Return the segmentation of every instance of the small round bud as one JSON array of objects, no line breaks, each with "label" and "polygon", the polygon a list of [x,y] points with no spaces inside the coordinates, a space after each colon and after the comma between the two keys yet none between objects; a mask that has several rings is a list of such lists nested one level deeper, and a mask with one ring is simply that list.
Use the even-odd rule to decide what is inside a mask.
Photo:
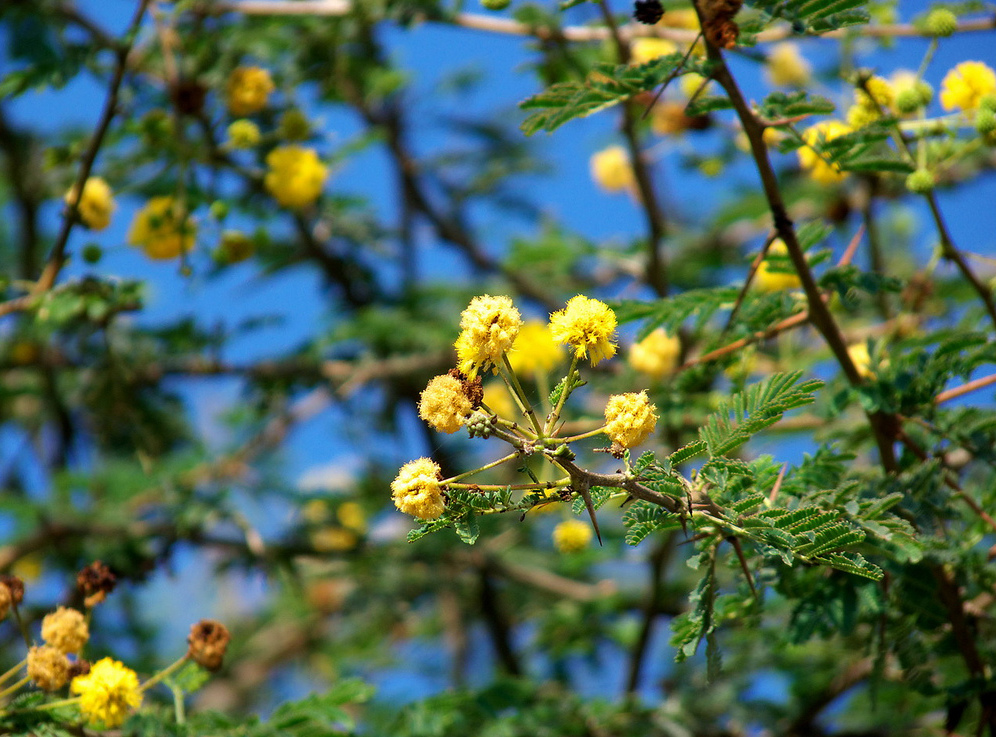
[{"label": "small round bud", "polygon": [[251,237],[241,231],[231,230],[226,230],[222,233],[219,245],[212,254],[218,263],[227,264],[234,264],[247,260],[255,253],[255,245]]},{"label": "small round bud", "polygon": [[923,30],[929,35],[936,37],[947,37],[952,35],[957,29],[957,16],[950,10],[946,8],[935,8],[929,12],[923,22]]},{"label": "small round bud", "polygon": [[102,247],[96,243],[87,243],[82,250],[82,257],[85,263],[90,264],[95,264],[99,262],[102,257]]},{"label": "small round bud", "polygon": [[979,99],[979,110],[987,110],[996,113],[996,94],[988,94]]},{"label": "small round bud", "polygon": [[653,25],[660,21],[664,14],[664,9],[660,0],[636,0],[633,15],[634,19],[641,23],[649,25]]},{"label": "small round bud", "polygon": [[916,84],[914,88],[919,95],[922,106],[926,107],[931,103],[934,93],[933,87],[927,82],[921,79]]},{"label": "small round bud", "polygon": [[923,169],[919,169],[908,175],[905,182],[907,190],[915,194],[926,194],[932,191],[935,185],[935,180],[934,176],[929,170]]},{"label": "small round bud", "polygon": [[481,0],[481,4],[485,9],[497,11],[503,10],[510,5],[510,0]]},{"label": "small round bud", "polygon": [[977,112],[975,122],[975,127],[979,134],[985,136],[996,132],[996,113],[991,110],[980,108]]},{"label": "small round bud", "polygon": [[918,91],[914,88],[909,88],[898,93],[895,102],[897,110],[902,114],[912,114],[919,110],[923,105],[921,97]]},{"label": "small round bud", "polygon": [[311,137],[311,125],[306,115],[300,110],[295,108],[287,111],[282,114],[279,120],[278,127],[278,134],[282,140],[291,142],[298,141],[304,141]]}]

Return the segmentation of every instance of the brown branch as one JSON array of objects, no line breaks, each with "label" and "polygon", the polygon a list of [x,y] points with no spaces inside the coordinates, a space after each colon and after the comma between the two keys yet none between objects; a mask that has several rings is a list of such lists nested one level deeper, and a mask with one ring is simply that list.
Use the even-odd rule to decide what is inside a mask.
[{"label": "brown branch", "polygon": [[934,404],[938,405],[985,387],[996,383],[996,374],[992,374],[987,376],[967,382],[957,387],[939,393],[934,399]]}]

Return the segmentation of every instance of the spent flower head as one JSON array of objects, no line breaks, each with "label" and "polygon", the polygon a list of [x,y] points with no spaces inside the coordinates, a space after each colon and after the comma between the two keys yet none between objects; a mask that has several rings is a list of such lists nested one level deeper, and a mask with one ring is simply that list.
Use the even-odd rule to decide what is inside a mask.
[{"label": "spent flower head", "polygon": [[89,672],[73,679],[70,686],[71,692],[80,696],[79,705],[83,715],[91,725],[101,724],[106,728],[113,728],[119,726],[124,722],[130,711],[137,708],[142,703],[142,694],[136,673],[118,661],[105,657],[92,665]]},{"label": "spent flower head", "polygon": [[606,433],[613,442],[624,448],[631,448],[639,445],[645,441],[655,429],[658,418],[653,404],[649,401],[646,391],[636,393],[628,393],[610,396],[605,408]]},{"label": "spent flower head", "polygon": [[57,648],[50,645],[30,647],[27,658],[27,675],[40,689],[47,691],[54,691],[63,687],[69,680],[70,663],[65,654]]},{"label": "spent flower head", "polygon": [[511,299],[506,296],[483,295],[473,298],[467,308],[462,312],[460,324],[461,332],[455,344],[458,358],[458,369],[469,377],[476,377],[477,370],[500,365],[502,361],[502,355],[510,350],[518,335],[522,324],[520,313],[514,306]]},{"label": "spent flower head", "polygon": [[41,628],[41,636],[46,643],[67,654],[75,654],[79,652],[89,639],[89,630],[84,615],[77,610],[59,606],[55,611],[50,613],[43,618]]},{"label": "spent flower head", "polygon": [[423,457],[405,464],[400,470],[395,480],[391,483],[392,497],[396,507],[402,512],[423,520],[437,519],[445,510],[445,505],[440,484],[441,472],[440,466],[430,459]]},{"label": "spent flower head", "polygon": [[437,431],[450,434],[459,430],[473,409],[473,404],[464,390],[464,386],[460,379],[449,374],[435,376],[428,384],[421,394],[418,406],[418,416]]},{"label": "spent flower head", "polygon": [[550,329],[556,342],[573,346],[576,358],[590,357],[591,365],[597,365],[601,360],[615,356],[616,346],[614,341],[617,322],[614,312],[603,302],[581,295],[577,295],[570,299],[564,309],[550,315]]},{"label": "spent flower head", "polygon": [[221,667],[225,653],[231,637],[227,627],[219,621],[206,619],[192,625],[188,637],[188,657],[199,665],[210,671],[216,671]]}]

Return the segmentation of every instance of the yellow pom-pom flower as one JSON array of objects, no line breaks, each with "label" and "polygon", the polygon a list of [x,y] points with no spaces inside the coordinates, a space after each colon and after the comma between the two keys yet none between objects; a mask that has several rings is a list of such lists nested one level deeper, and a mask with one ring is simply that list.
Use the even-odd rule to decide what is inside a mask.
[{"label": "yellow pom-pom flower", "polygon": [[[792,289],[797,289],[801,287],[801,281],[796,273],[788,273],[772,270],[770,261],[766,258],[759,266],[754,278],[754,283],[759,290],[766,293]],[[787,247],[781,239],[775,239],[768,248],[768,256],[787,258]],[[785,262],[785,266],[791,266],[790,262]]]},{"label": "yellow pom-pom flower", "polygon": [[649,401],[646,391],[638,393],[628,393],[610,396],[605,408],[606,433],[613,442],[625,448],[632,448],[644,442],[655,429],[658,418],[653,404]]},{"label": "yellow pom-pom flower", "polygon": [[240,66],[232,71],[227,82],[227,106],[232,115],[239,116],[250,115],[259,111],[266,107],[269,96],[275,88],[269,72],[263,68],[251,66],[246,67]]},{"label": "yellow pom-pom flower", "polygon": [[89,674],[78,676],[73,679],[70,688],[71,692],[80,696],[79,705],[83,715],[91,725],[101,724],[105,728],[116,728],[124,722],[130,711],[139,707],[142,701],[142,694],[136,673],[119,662],[106,657],[92,664]]},{"label": "yellow pom-pom flower", "polygon": [[767,74],[768,81],[774,86],[785,87],[805,87],[811,79],[812,69],[811,65],[801,54],[798,44],[791,42],[785,42],[774,45],[768,57]]},{"label": "yellow pom-pom flower", "polygon": [[614,312],[603,302],[579,294],[569,300],[564,309],[550,315],[550,328],[554,339],[559,343],[573,346],[576,358],[584,358],[590,356],[591,366],[597,365],[601,360],[614,356],[616,352],[616,345],[614,341],[617,322]]},{"label": "yellow pom-pom flower", "polygon": [[315,202],[319,196],[329,173],[327,168],[319,159],[314,149],[290,145],[275,148],[265,157],[268,170],[264,178],[264,184],[267,190],[282,206],[296,210],[301,209]]},{"label": "yellow pom-pom flower", "polygon": [[196,229],[194,222],[187,215],[184,206],[169,196],[158,196],[150,199],[146,204],[134,217],[128,235],[128,242],[132,245],[142,248],[148,257],[158,260],[172,259],[189,250],[193,247]]},{"label": "yellow pom-pom flower", "polygon": [[647,37],[642,37],[633,40],[630,49],[630,60],[632,64],[644,64],[660,57],[677,52],[677,46],[672,42],[666,39]]},{"label": "yellow pom-pom flower", "polygon": [[392,497],[395,505],[401,512],[423,520],[434,520],[445,512],[445,504],[442,497],[440,467],[433,460],[423,457],[405,464],[400,470],[395,480],[391,483]]},{"label": "yellow pom-pom flower", "polygon": [[509,297],[484,295],[474,298],[462,313],[460,322],[461,332],[455,344],[458,358],[458,369],[472,379],[476,374],[477,370],[499,365],[502,361],[502,355],[512,347],[519,333],[522,323],[521,316]]},{"label": "yellow pom-pom flower", "polygon": [[850,127],[856,129],[866,126],[880,118],[883,111],[888,113],[895,105],[895,91],[890,81],[878,76],[873,76],[864,82],[864,86],[855,89],[855,104],[847,111],[847,120]]},{"label": "yellow pom-pom flower", "polygon": [[977,109],[982,98],[990,94],[996,93],[996,72],[983,62],[975,61],[966,61],[959,64],[947,73],[943,80],[940,95],[941,104],[945,110],[951,110],[958,109],[967,112]]},{"label": "yellow pom-pom flower", "polygon": [[515,372],[521,376],[534,376],[538,373],[550,371],[564,359],[564,350],[554,339],[549,327],[543,322],[533,320],[524,322],[508,355],[509,362]]},{"label": "yellow pom-pom flower", "polygon": [[[89,177],[84,183],[77,210],[80,219],[87,228],[97,231],[103,230],[109,226],[111,217],[116,207],[111,188],[102,177]],[[64,195],[64,201],[70,205],[75,199],[77,191],[75,185]]]},{"label": "yellow pom-pom flower", "polygon": [[554,545],[558,551],[565,554],[580,552],[589,546],[593,537],[592,527],[579,519],[570,519],[557,524],[554,529],[552,535]]},{"label": "yellow pom-pom flower", "polygon": [[631,367],[637,371],[655,379],[660,379],[674,371],[677,366],[681,350],[681,343],[679,337],[670,335],[662,328],[658,328],[650,333],[642,340],[634,344],[629,351],[628,361]]},{"label": "yellow pom-pom flower", "polygon": [[590,170],[592,178],[596,185],[604,191],[610,193],[625,191],[635,191],[636,185],[635,177],[628,153],[622,146],[614,145],[594,154],[590,160]]},{"label": "yellow pom-pom flower", "polygon": [[227,129],[227,138],[226,145],[232,149],[251,149],[258,145],[262,139],[262,135],[260,130],[256,123],[247,119],[239,119],[232,122]]},{"label": "yellow pom-pom flower", "polygon": [[471,401],[464,391],[462,383],[456,377],[447,374],[434,377],[422,392],[418,406],[418,416],[437,431],[450,434],[458,431],[473,408]]},{"label": "yellow pom-pom flower", "polygon": [[41,628],[41,634],[44,641],[51,646],[66,654],[75,654],[79,652],[89,639],[89,630],[84,615],[77,610],[59,606],[55,611],[50,613],[43,618]]},{"label": "yellow pom-pom flower", "polygon": [[69,662],[65,654],[57,648],[49,645],[30,647],[27,659],[27,675],[40,689],[47,691],[55,691],[65,685],[69,678]]},{"label": "yellow pom-pom flower", "polygon": [[809,172],[810,176],[817,182],[823,184],[835,184],[846,177],[846,173],[842,172],[837,165],[829,163],[819,154],[813,148],[817,143],[829,141],[842,135],[852,132],[850,127],[839,121],[832,120],[820,123],[807,129],[803,134],[803,139],[807,145],[798,149],[798,154],[801,167]]}]

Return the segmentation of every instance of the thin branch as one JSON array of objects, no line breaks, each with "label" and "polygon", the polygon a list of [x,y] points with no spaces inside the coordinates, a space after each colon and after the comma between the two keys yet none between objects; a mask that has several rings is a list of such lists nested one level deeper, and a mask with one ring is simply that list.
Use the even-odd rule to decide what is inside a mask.
[{"label": "thin branch", "polygon": [[996,383],[996,374],[992,374],[987,376],[967,382],[957,387],[939,393],[934,399],[934,404],[938,405],[985,387]]}]

